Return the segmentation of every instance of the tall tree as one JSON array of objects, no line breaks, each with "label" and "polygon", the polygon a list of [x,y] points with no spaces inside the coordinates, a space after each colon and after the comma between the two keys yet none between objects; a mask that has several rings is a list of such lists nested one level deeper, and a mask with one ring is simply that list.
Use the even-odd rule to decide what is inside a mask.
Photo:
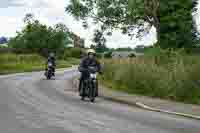
[{"label": "tall tree", "polygon": [[34,14],[31,13],[27,13],[25,16],[23,21],[25,22],[23,23],[31,23],[34,19]]},{"label": "tall tree", "polygon": [[70,36],[65,32],[68,32],[68,28],[63,24],[58,24],[53,27],[49,27],[46,25],[42,24],[37,20],[32,17],[32,15],[27,14],[24,19],[25,25],[21,32],[18,32],[16,37],[12,38],[9,45],[15,48],[23,49],[27,49],[31,51],[41,52],[44,50],[42,49],[47,49],[51,51],[57,51],[65,48],[67,42],[69,45]]},{"label": "tall tree", "polygon": [[135,35],[133,31],[133,30],[138,29],[137,32],[139,36],[136,37],[140,37],[142,36],[144,32],[148,32],[152,26],[155,26],[159,31],[159,25],[158,12],[159,4],[158,0],[71,0],[70,4],[66,9],[67,12],[71,14],[78,20],[82,20],[84,22],[82,23],[87,23],[87,18],[92,18],[95,24],[99,23],[102,27],[103,31],[107,31],[109,32],[113,30],[114,29],[121,29],[122,33],[129,34],[130,36],[134,36]]},{"label": "tall tree", "polygon": [[[88,18],[93,18],[94,22],[99,24],[103,26],[104,31],[111,31],[114,29],[121,29],[123,33],[127,34],[131,36],[141,37],[150,30],[153,25],[157,29],[157,35],[158,45],[164,48],[172,47],[175,48],[186,47],[190,47],[193,45],[192,28],[193,30],[192,21],[192,14],[193,4],[192,0],[173,0],[169,1],[165,0],[71,0],[70,5],[66,9],[66,11],[74,16],[77,20],[81,20],[86,24]],[[136,33],[133,31],[137,30]]]},{"label": "tall tree", "polygon": [[193,23],[192,36],[194,38],[192,38],[194,42],[194,44],[199,44],[200,42],[200,32],[198,31],[197,24],[195,21],[195,19],[198,19],[195,17],[199,15],[197,7],[198,3],[198,0],[193,0],[193,4],[192,2],[193,6],[192,4],[193,9],[192,13],[193,11],[193,17],[194,17],[193,21],[192,25]]},{"label": "tall tree", "polygon": [[94,35],[93,42],[97,44],[96,45],[95,50],[100,53],[105,52],[107,50],[106,45],[106,39],[103,35],[103,34],[100,30],[96,30],[94,33]]},{"label": "tall tree", "polygon": [[170,1],[162,0],[160,3],[160,40],[162,44],[159,44],[164,48],[169,48],[167,47],[175,48],[188,47],[192,47],[192,22],[193,21],[192,14],[192,1],[190,0],[176,0]]}]

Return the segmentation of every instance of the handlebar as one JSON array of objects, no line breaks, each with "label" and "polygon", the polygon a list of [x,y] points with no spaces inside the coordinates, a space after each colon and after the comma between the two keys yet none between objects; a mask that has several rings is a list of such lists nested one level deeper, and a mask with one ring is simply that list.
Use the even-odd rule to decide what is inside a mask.
[{"label": "handlebar", "polygon": [[99,72],[98,71],[96,67],[88,67],[87,71],[88,69],[88,72],[93,73]]},{"label": "handlebar", "polygon": [[78,68],[80,72],[84,72],[95,73],[99,72],[101,75],[102,72],[100,70],[100,73],[97,67],[92,67],[84,68],[80,67]]}]

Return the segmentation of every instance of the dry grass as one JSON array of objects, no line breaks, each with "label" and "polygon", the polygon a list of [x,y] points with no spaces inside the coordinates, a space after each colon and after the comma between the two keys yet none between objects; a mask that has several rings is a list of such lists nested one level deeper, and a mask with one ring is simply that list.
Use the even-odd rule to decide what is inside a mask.
[{"label": "dry grass", "polygon": [[104,69],[105,72],[103,78],[105,82],[109,82],[109,84],[112,84],[114,88],[131,93],[135,93],[145,95],[156,97],[165,98],[180,101],[191,103],[195,103],[200,104],[200,82],[198,81],[200,78],[200,62],[198,56],[173,56],[175,57],[162,56],[156,57],[152,56],[147,57],[140,57],[132,59],[120,60],[104,60],[105,64]]},{"label": "dry grass", "polygon": [[[46,59],[36,54],[17,54],[9,53],[7,54],[0,54],[0,74],[5,74],[9,73],[22,72],[44,70],[46,65]],[[67,60],[58,60],[57,63],[57,67],[60,68],[64,68],[69,67],[75,64],[78,64],[78,59],[71,58]]]}]

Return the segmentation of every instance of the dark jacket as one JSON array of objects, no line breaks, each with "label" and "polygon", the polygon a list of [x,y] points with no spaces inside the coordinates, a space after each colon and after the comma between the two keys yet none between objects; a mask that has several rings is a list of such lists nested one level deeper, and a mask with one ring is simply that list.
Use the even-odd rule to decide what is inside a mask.
[{"label": "dark jacket", "polygon": [[82,74],[86,76],[87,75],[88,75],[87,69],[89,68],[87,67],[93,66],[91,67],[96,67],[97,68],[97,72],[101,72],[102,70],[102,68],[100,63],[97,59],[93,58],[95,59],[91,59],[87,57],[86,57],[82,59],[78,69],[79,69],[79,70]]},{"label": "dark jacket", "polygon": [[52,63],[55,68],[56,65],[56,59],[53,57],[48,57],[47,63],[50,62]]}]

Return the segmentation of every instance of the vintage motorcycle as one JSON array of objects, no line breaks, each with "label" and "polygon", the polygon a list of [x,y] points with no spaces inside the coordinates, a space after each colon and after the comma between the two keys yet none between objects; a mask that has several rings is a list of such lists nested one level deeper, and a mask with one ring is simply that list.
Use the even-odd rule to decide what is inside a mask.
[{"label": "vintage motorcycle", "polygon": [[82,85],[81,83],[80,95],[82,100],[86,99],[85,98],[85,97],[90,98],[88,99],[92,102],[94,102],[98,92],[97,93],[98,89],[97,76],[98,71],[97,73],[97,68],[93,67],[88,67],[88,70],[87,70],[89,74],[89,77],[83,81]]}]

